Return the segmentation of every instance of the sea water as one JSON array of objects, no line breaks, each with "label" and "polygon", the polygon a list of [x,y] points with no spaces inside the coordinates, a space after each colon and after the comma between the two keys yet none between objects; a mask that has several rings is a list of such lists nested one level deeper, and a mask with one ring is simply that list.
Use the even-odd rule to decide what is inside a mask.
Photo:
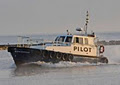
[{"label": "sea water", "polygon": [[[99,63],[95,64],[85,63],[64,62],[60,62],[56,64],[40,62],[32,63],[33,64],[24,65],[20,67],[16,67],[12,58],[11,54],[6,51],[7,50],[1,51],[0,52],[0,85],[119,85],[120,83],[120,45],[113,45],[109,46],[105,46],[105,51],[104,55],[108,58],[109,62],[108,64],[103,64]],[[120,33],[99,33],[97,34],[101,39],[112,40],[120,40]],[[6,43],[16,43],[17,41],[17,37],[15,36],[0,36],[0,42],[1,44]],[[32,35],[32,37],[36,37],[41,38],[50,39],[50,38],[54,40],[55,36],[56,35],[44,35],[46,36],[40,35]]]}]

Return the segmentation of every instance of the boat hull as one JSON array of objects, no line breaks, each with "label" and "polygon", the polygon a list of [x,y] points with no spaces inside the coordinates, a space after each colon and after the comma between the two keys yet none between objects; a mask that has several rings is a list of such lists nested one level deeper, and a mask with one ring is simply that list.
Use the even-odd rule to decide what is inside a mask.
[{"label": "boat hull", "polygon": [[[93,57],[89,58],[91,57],[87,56],[89,57],[77,56],[70,54],[62,53],[58,52],[50,51],[39,49],[30,48],[18,47],[9,47],[8,50],[8,52],[10,52],[12,56],[14,61],[17,66],[25,63],[28,63],[40,61],[48,62],[57,63],[61,61],[65,61],[78,62],[83,62],[81,63],[88,61],[86,62],[95,63],[100,62],[101,57],[100,59],[99,57],[93,58],[95,57],[91,58]],[[101,61],[104,63],[108,63],[108,59],[107,61]]]}]

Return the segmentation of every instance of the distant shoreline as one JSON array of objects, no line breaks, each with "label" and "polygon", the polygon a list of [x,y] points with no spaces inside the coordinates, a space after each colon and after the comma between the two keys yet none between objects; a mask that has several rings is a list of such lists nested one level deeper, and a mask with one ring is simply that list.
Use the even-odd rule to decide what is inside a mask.
[{"label": "distant shoreline", "polygon": [[120,40],[113,40],[107,41],[104,40],[96,42],[99,44],[108,45],[120,45]]}]

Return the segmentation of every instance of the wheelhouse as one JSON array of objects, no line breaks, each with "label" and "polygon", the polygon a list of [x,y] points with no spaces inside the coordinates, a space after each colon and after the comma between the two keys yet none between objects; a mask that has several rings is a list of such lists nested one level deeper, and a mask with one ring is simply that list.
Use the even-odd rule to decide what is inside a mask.
[{"label": "wheelhouse", "polygon": [[62,36],[57,36],[55,40],[56,43],[66,43],[75,44],[88,45],[94,45],[95,44],[94,41],[95,41],[95,37],[86,36],[78,35],[60,35]]}]

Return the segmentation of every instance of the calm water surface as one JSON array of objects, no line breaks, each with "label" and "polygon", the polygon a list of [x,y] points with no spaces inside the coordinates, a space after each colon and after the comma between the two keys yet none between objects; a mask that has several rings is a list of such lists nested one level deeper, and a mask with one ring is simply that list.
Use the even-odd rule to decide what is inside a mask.
[{"label": "calm water surface", "polygon": [[[10,54],[6,51],[0,51],[0,85],[120,85],[120,45],[116,46],[106,46],[105,54],[104,54],[109,60],[109,64],[98,64],[80,63],[66,62],[62,62],[55,64],[38,62],[34,64],[24,65],[20,67],[16,67],[12,58]],[[107,35],[98,35],[101,36],[103,40],[109,36],[108,40],[109,39],[116,39],[118,40],[120,36],[120,34],[116,34],[119,36],[116,36],[115,33],[112,37],[112,33],[110,36],[106,34]],[[16,37],[11,36],[11,38],[9,38],[1,36],[0,38],[2,38],[4,42],[1,43],[8,43],[7,40],[12,39],[11,42],[12,43],[16,42],[15,39]],[[47,37],[49,38],[48,35]]]}]

